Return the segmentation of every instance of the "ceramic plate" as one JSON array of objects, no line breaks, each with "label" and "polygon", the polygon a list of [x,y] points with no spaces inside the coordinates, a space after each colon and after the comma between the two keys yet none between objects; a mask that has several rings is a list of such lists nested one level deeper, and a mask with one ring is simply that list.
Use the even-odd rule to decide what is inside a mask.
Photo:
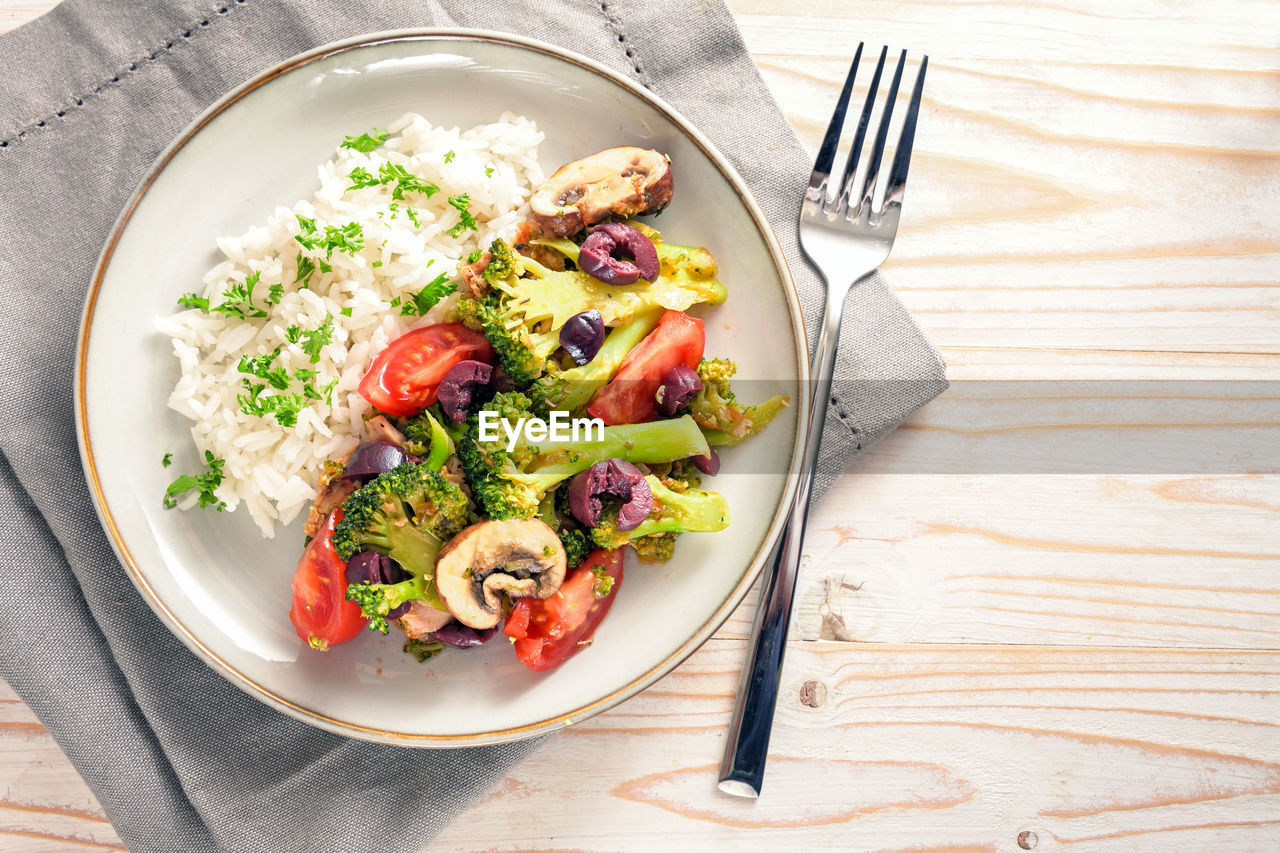
[{"label": "ceramic plate", "polygon": [[[697,131],[649,92],[587,59],[513,36],[461,31],[414,31],[371,35],[317,49],[287,62],[224,98],[193,124],[160,158],[123,213],[103,253],[86,306],[77,370],[78,422],[84,465],[104,525],[131,578],[160,617],[184,643],[232,682],[272,706],[325,729],[373,740],[424,746],[460,746],[499,742],[547,732],[598,713],[656,681],[710,637],[746,593],[779,530],[782,501],[791,494],[798,451],[798,413],[807,411],[805,354],[799,306],[781,252],[761,213],[730,166]],[[214,240],[265,220],[273,208],[313,195],[317,169],[344,136],[387,124],[411,110],[437,125],[466,127],[493,120],[506,109],[527,115],[547,134],[539,156],[548,173],[562,163],[617,144],[652,147],[671,155],[676,177],[674,201],[660,221],[663,232],[712,250],[731,296],[724,305],[706,311],[709,353],[735,357],[742,376],[772,382],[794,402],[762,436],[723,454],[723,472],[713,484],[731,503],[733,522],[724,533],[684,536],[669,564],[628,567],[625,582],[593,645],[550,674],[526,671],[501,637],[477,651],[445,653],[421,665],[401,652],[403,636],[366,634],[324,655],[303,647],[289,623],[290,579],[301,549],[301,519],[265,541],[245,512],[165,511],[160,498],[174,471],[196,466],[187,421],[165,407],[179,372],[168,341],[152,328],[218,259]],[[179,464],[166,471],[159,458],[173,450]]]}]

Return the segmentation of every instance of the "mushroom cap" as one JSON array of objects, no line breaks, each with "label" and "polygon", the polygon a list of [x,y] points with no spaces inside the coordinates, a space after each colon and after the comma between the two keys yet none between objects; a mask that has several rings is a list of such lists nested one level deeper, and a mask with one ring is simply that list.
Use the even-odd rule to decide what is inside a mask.
[{"label": "mushroom cap", "polygon": [[487,520],[471,525],[452,538],[442,549],[437,560],[435,580],[441,598],[449,610],[458,621],[473,628],[486,629],[496,625],[502,614],[502,599],[529,597],[548,598],[561,587],[567,568],[565,550],[556,533],[540,519],[520,520]]},{"label": "mushroom cap", "polygon": [[669,157],[655,150],[632,147],[616,147],[567,163],[550,176],[530,199],[531,213],[542,230],[557,236],[567,236],[615,215],[629,217],[662,211],[669,203],[674,189]]}]

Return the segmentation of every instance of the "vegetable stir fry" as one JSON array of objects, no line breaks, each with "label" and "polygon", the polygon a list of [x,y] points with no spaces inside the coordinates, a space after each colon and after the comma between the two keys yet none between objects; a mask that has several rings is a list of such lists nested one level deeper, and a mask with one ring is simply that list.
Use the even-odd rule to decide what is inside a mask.
[{"label": "vegetable stir fry", "polygon": [[301,639],[320,651],[355,638],[363,627],[384,633],[394,624],[407,636],[406,651],[423,661],[446,647],[477,647],[502,630],[522,662],[534,671],[548,671],[586,647],[622,587],[624,550],[631,547],[641,563],[670,560],[680,534],[725,530],[731,519],[725,498],[702,485],[720,469],[716,448],[736,444],[762,431],[789,401],[783,396],[749,405],[737,399],[729,384],[737,367],[725,358],[705,358],[703,321],[695,315],[727,299],[711,254],[703,248],[673,244],[634,217],[659,212],[671,200],[671,162],[657,151],[618,147],[564,166],[533,196],[532,214],[511,243],[499,239],[459,264],[459,290],[438,319],[395,340],[375,358],[358,390],[377,411],[366,423],[367,440],[345,458],[329,463],[306,529],[310,539],[295,575],[292,620]]}]

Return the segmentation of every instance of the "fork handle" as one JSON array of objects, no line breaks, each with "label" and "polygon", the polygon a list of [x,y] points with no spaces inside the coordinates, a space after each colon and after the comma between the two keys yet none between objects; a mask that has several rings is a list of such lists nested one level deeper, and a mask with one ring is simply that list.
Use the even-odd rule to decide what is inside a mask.
[{"label": "fork handle", "polygon": [[742,674],[727,747],[720,769],[719,790],[738,796],[758,798],[762,785],[790,617],[815,471],[832,383],[846,288],[827,284],[828,297],[812,371],[815,378],[799,482],[788,516],[786,528],[758,607],[752,631],[751,656]]}]

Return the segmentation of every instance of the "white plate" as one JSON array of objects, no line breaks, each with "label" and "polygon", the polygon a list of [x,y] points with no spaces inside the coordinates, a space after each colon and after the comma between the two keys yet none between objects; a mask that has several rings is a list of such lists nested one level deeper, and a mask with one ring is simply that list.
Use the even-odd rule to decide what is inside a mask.
[{"label": "white plate", "polygon": [[[553,730],[602,711],[657,680],[708,639],[746,593],[779,530],[781,500],[791,494],[795,477],[782,475],[799,460],[798,414],[807,411],[807,363],[799,306],[778,244],[740,178],[697,131],[651,94],[603,67],[547,45],[503,35],[464,31],[413,31],[372,35],[319,48],[268,72],[215,104],[164,153],[125,209],[102,255],[86,305],[77,368],[77,416],[83,461],[102,521],[126,569],[154,610],[185,644],[235,684],[281,710],[323,728],[366,739],[422,746],[463,746],[511,740]],[[733,521],[728,531],[682,537],[672,561],[659,567],[630,564],[616,604],[588,648],[551,673],[533,674],[520,665],[502,637],[480,650],[447,653],[421,665],[402,653],[400,635],[364,635],[323,655],[302,646],[288,621],[290,579],[301,548],[301,521],[264,541],[245,512],[165,511],[160,500],[172,472],[197,466],[186,421],[164,405],[178,373],[168,342],[151,325],[217,261],[215,239],[265,220],[275,206],[313,195],[317,165],[329,158],[337,141],[415,110],[437,125],[467,127],[494,119],[506,109],[531,117],[548,136],[539,153],[546,169],[604,148],[626,144],[657,148],[672,156],[676,179],[674,202],[658,223],[673,240],[710,247],[731,296],[724,305],[707,311],[708,353],[736,358],[742,377],[773,380],[794,402],[759,438],[723,454],[723,473],[713,481],[731,504]],[[160,457],[174,450],[175,468],[161,468]]]}]

